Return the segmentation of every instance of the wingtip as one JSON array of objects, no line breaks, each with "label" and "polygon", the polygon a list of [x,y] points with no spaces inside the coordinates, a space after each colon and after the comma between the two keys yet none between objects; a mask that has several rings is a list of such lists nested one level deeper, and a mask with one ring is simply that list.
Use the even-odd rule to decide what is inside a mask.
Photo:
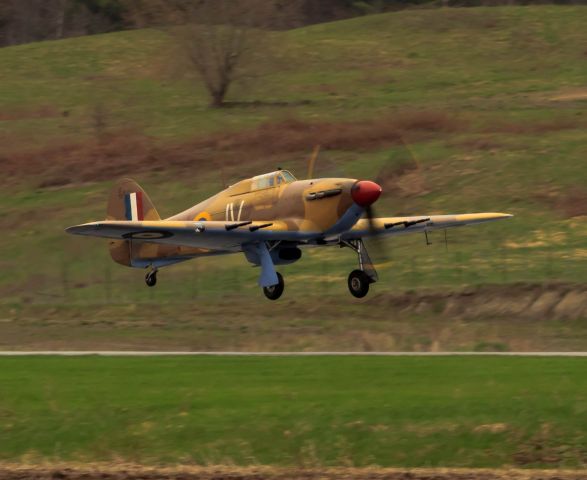
[{"label": "wingtip", "polygon": [[486,212],[484,213],[460,214],[455,217],[459,223],[471,224],[488,222],[506,219],[513,217],[513,215],[508,213],[490,212]]},{"label": "wingtip", "polygon": [[64,231],[69,234],[79,235],[83,235],[90,231],[96,230],[99,226],[98,223],[86,223],[88,224],[83,224],[67,227]]},{"label": "wingtip", "polygon": [[512,218],[514,216],[513,214],[497,212],[492,213],[486,214],[486,219],[489,221],[504,220]]},{"label": "wingtip", "polygon": [[81,229],[80,230],[80,225],[75,225],[77,226],[72,226],[65,228],[64,232],[70,234],[79,234]]}]

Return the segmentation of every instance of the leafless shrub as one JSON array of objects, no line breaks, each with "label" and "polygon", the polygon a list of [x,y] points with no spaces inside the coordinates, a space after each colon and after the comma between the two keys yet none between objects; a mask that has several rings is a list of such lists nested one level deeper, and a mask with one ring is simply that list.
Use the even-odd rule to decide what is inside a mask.
[{"label": "leafless shrub", "polygon": [[136,12],[138,23],[152,23],[156,19],[170,36],[175,50],[170,56],[176,64],[174,69],[196,77],[202,81],[210,97],[210,105],[217,108],[225,105],[225,99],[232,85],[246,76],[249,76],[261,59],[264,64],[272,50],[267,39],[268,32],[263,24],[275,7],[272,2],[261,0],[238,1],[234,0],[195,1],[177,0],[133,0],[131,11]]},{"label": "leafless shrub", "polygon": [[100,143],[104,143],[106,140],[108,125],[109,113],[106,107],[103,102],[99,102],[94,104],[91,110],[90,117],[90,123],[91,127],[94,132],[96,138]]}]

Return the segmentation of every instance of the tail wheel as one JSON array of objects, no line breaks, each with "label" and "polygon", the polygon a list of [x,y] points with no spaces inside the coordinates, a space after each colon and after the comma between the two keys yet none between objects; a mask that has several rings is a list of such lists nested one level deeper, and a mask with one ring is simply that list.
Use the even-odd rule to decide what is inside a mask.
[{"label": "tail wheel", "polygon": [[157,272],[154,270],[146,274],[145,279],[146,286],[153,287],[156,285],[157,281]]},{"label": "tail wheel", "polygon": [[369,290],[369,286],[371,282],[370,278],[364,271],[360,270],[353,270],[350,274],[348,278],[348,285],[350,293],[357,298],[362,298],[366,296]]},{"label": "tail wheel", "polygon": [[263,291],[266,297],[271,300],[276,300],[282,296],[285,286],[283,277],[278,271],[277,273],[278,280],[278,284],[267,287],[263,287]]}]

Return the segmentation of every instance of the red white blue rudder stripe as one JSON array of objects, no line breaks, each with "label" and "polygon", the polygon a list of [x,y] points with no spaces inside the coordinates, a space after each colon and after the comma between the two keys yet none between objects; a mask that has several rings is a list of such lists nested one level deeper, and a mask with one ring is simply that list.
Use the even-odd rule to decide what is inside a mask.
[{"label": "red white blue rudder stripe", "polygon": [[144,221],[144,216],[142,192],[134,192],[132,193],[127,193],[125,196],[125,216],[126,220],[133,221]]}]

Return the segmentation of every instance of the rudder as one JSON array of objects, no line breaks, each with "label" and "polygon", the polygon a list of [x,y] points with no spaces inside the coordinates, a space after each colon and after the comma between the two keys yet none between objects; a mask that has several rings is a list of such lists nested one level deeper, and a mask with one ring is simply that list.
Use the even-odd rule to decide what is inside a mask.
[{"label": "rudder", "polygon": [[147,221],[156,221],[161,219],[157,211],[152,202],[146,193],[136,182],[131,179],[121,179],[111,190],[107,208],[107,220]]},{"label": "rudder", "polygon": [[[156,221],[161,219],[157,211],[152,202],[146,193],[136,182],[131,179],[121,179],[111,190],[107,207],[107,220],[148,221]],[[118,263],[127,266],[131,266],[131,248],[129,240],[109,240],[109,249],[112,259]]]}]

